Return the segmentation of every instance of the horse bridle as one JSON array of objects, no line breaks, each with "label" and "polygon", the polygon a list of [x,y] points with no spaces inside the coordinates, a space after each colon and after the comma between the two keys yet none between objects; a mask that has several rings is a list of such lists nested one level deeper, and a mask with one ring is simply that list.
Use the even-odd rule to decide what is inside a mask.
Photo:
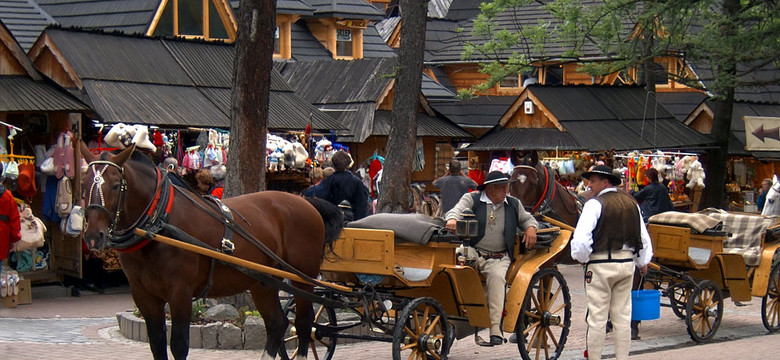
[{"label": "horse bridle", "polygon": [[[554,176],[550,176],[547,166],[543,166],[545,176],[544,180],[545,184],[543,191],[541,195],[533,207],[524,205],[524,207],[528,212],[533,214],[539,208],[541,215],[551,211],[555,214],[555,212],[550,204],[555,198],[557,190],[556,182]],[[536,176],[538,180],[542,180],[536,167],[525,165],[518,165],[514,168],[527,169],[532,170]],[[572,213],[576,213],[576,211],[570,210],[564,201],[564,206],[566,210]],[[549,191],[551,187],[553,189]]]},{"label": "horse bridle", "polygon": [[[111,220],[108,230],[108,239],[112,238],[116,229],[119,220],[122,207],[125,201],[127,187],[127,183],[124,176],[124,168],[110,161],[102,160],[96,160],[88,164],[88,169],[92,167],[93,173],[93,180],[88,191],[88,203],[85,210],[96,209],[105,213]],[[102,186],[105,182],[104,173],[109,167],[115,167],[119,172],[121,178],[119,192],[119,199],[116,206],[114,214],[106,208],[105,199]],[[100,204],[92,203],[93,195],[93,191],[96,187],[99,196]],[[87,219],[86,213],[83,218],[84,224],[83,229],[87,228],[86,218]],[[99,171],[97,167],[99,165],[104,165]]]}]

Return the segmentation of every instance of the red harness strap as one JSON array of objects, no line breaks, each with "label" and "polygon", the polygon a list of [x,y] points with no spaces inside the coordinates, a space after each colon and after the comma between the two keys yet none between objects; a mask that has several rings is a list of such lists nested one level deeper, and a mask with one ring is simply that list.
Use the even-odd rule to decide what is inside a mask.
[{"label": "red harness strap", "polygon": [[544,171],[545,175],[545,186],[542,194],[540,198],[534,206],[531,211],[531,213],[533,213],[537,210],[544,200],[549,186],[549,174],[546,166],[543,166]]}]

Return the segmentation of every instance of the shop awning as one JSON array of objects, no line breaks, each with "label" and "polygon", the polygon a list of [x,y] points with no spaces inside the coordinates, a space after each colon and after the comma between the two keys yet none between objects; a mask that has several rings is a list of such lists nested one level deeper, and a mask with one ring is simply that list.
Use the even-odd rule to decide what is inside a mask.
[{"label": "shop awning", "polygon": [[65,91],[52,84],[45,81],[36,81],[27,76],[0,76],[0,112],[36,112],[40,111],[44,112],[55,111],[76,111],[89,110],[88,106],[71,96]]}]

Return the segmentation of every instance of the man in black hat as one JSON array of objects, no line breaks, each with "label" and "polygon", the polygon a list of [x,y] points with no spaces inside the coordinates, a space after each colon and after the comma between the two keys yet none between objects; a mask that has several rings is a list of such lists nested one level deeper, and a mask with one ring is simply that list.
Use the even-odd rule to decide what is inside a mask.
[{"label": "man in black hat", "polygon": [[479,192],[465,193],[458,202],[445,216],[447,229],[455,230],[457,219],[461,218],[463,211],[471,209],[474,213],[479,224],[478,236],[470,241],[470,246],[474,247],[478,253],[477,268],[486,278],[486,294],[491,322],[490,335],[490,345],[502,345],[504,341],[500,327],[504,306],[506,275],[514,253],[515,238],[518,226],[525,231],[523,240],[526,248],[530,249],[536,242],[537,222],[523,207],[518,199],[509,195],[509,176],[499,171],[493,171],[488,174],[484,183],[478,187]]},{"label": "man in black hat", "polygon": [[647,266],[653,255],[651,241],[642,219],[639,207],[631,195],[614,188],[622,182],[607,165],[599,165],[582,175],[589,180],[589,186],[597,196],[586,202],[571,241],[571,254],[573,259],[585,264],[585,286],[588,308],[586,318],[588,326],[587,337],[588,360],[601,359],[606,332],[606,323],[609,315],[614,328],[616,360],[627,359],[630,349],[631,291],[634,268],[638,267],[642,275],[647,274]]}]

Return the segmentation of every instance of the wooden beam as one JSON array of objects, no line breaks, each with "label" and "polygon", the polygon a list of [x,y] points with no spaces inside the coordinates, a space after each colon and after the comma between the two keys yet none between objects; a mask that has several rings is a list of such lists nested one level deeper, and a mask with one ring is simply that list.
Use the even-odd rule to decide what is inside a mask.
[{"label": "wooden beam", "polygon": [[165,7],[168,3],[171,0],[162,0],[156,11],[151,23],[148,28],[146,32],[147,37],[148,36],[152,36],[158,25]]},{"label": "wooden beam", "polygon": [[214,2],[215,6],[225,28],[227,32],[228,36],[231,41],[236,41],[237,24],[232,11],[229,4],[227,0],[210,0]]},{"label": "wooden beam", "polygon": [[139,229],[134,229],[136,235],[143,236],[156,241],[185,250],[209,257],[229,263],[240,266],[247,269],[258,271],[265,274],[279,277],[306,284],[325,287],[344,292],[352,292],[352,288],[314,279],[313,283],[295,274],[257,263],[208,249],[171,238]]}]

